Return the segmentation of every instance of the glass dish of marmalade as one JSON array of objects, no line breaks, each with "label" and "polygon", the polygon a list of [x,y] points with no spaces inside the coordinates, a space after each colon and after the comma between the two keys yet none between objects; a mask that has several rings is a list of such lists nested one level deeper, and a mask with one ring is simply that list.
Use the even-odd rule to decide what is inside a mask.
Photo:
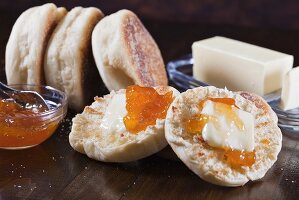
[{"label": "glass dish of marmalade", "polygon": [[50,137],[54,133],[60,122],[65,116],[67,112],[67,98],[65,93],[48,86],[22,85],[10,85],[10,87],[20,90],[35,91],[39,93],[46,101],[50,109],[41,109],[33,105],[28,108],[23,107],[16,103],[11,99],[0,99],[0,149],[20,149],[29,148],[37,145],[41,143]]}]

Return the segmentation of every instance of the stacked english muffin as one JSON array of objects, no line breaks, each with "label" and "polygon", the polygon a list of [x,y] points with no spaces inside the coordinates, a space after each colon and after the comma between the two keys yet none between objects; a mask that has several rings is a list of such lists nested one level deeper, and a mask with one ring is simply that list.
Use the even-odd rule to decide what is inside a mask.
[{"label": "stacked english muffin", "polygon": [[14,25],[6,48],[5,69],[8,84],[46,84],[52,86],[65,92],[68,97],[69,107],[77,111],[82,111],[85,106],[92,102],[94,96],[102,94],[105,88],[102,79],[109,90],[120,89],[132,84],[137,84],[145,86],[152,86],[167,85],[167,78],[164,63],[159,48],[149,33],[135,14],[127,10],[122,10],[109,16],[104,18],[104,14],[97,8],[92,7],[88,8],[77,7],[67,12],[65,8],[57,8],[53,3],[43,5],[31,8],[22,13]]}]

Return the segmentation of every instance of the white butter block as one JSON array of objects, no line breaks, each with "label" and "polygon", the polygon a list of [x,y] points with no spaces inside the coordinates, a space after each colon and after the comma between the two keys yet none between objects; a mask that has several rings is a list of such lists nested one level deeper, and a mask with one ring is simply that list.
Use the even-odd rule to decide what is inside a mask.
[{"label": "white butter block", "polygon": [[194,60],[193,70],[193,74],[196,79],[206,82],[209,84],[219,87],[226,87],[231,90],[242,90],[251,92],[262,95],[272,92],[281,88],[282,86],[282,77],[292,68],[293,62],[293,56],[257,46],[223,37],[215,37],[199,41],[193,43],[192,48],[192,52]]},{"label": "white butter block", "polygon": [[214,107],[214,103],[211,101],[207,101],[205,104],[203,109],[201,113],[204,114],[215,117],[218,123],[217,127],[213,122],[208,122],[204,127],[202,134],[203,138],[209,145],[214,147],[225,148],[225,147],[242,151],[254,151],[254,118],[251,114],[241,110],[234,108],[234,111],[244,124],[244,130],[240,130],[234,123],[227,123],[227,118],[226,120],[225,115],[215,112]]},{"label": "white butter block", "polygon": [[288,110],[293,109],[299,107],[299,67],[297,67],[292,69],[284,76],[282,87],[281,102],[281,104],[280,105],[283,110]]}]

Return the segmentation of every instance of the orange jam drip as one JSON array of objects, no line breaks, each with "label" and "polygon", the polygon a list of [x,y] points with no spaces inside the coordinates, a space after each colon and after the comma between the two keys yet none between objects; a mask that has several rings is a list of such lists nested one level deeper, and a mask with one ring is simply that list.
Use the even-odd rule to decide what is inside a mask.
[{"label": "orange jam drip", "polygon": [[235,104],[235,99],[231,98],[213,98],[209,97],[199,102],[198,106],[201,110],[203,108],[204,104],[207,100],[210,100],[216,103],[220,103],[228,105],[238,107]]},{"label": "orange jam drip", "polygon": [[224,156],[226,161],[230,164],[232,168],[237,169],[241,169],[242,166],[248,166],[248,167],[252,166],[255,162],[255,151],[250,152],[237,150],[228,149],[227,151],[226,149]]},{"label": "orange jam drip", "polygon": [[264,144],[267,145],[271,142],[267,139],[265,138],[260,141],[263,145]]},{"label": "orange jam drip", "polygon": [[216,103],[215,106],[215,111],[219,113],[224,114],[226,119],[229,124],[232,123],[234,123],[240,130],[244,130],[245,128],[245,127],[242,121],[237,114],[233,109],[235,106],[230,104],[222,103]]},{"label": "orange jam drip", "polygon": [[154,88],[147,87],[143,87],[136,85],[129,86],[126,90],[126,104],[127,114],[123,120],[126,127],[128,131],[135,134],[141,131],[146,129],[150,125],[155,125],[157,119],[165,119],[167,111],[173,99],[172,91],[168,92],[164,95],[160,95]]},{"label": "orange jam drip", "polygon": [[59,124],[57,122],[47,123],[40,116],[40,111],[36,109],[27,109],[17,104],[13,101],[0,99],[0,147],[5,148],[19,147],[23,147],[35,145],[40,143],[47,139],[55,130]]},{"label": "orange jam drip", "polygon": [[[233,122],[241,131],[245,129],[244,125],[242,121],[235,112],[232,108],[238,108],[235,103],[235,99],[231,98],[206,98],[198,103],[198,109],[202,110],[206,101],[209,100],[215,102],[215,111],[224,115],[229,123]],[[234,169],[239,169],[243,166],[250,166],[254,164],[255,160],[255,151],[251,152],[230,149],[224,148],[225,154],[224,153],[225,159]],[[189,134],[193,135],[197,134],[201,134],[204,127],[209,121],[213,122],[215,126],[219,126],[217,120],[213,117],[202,114],[198,114],[189,119],[185,123],[185,129]]]},{"label": "orange jam drip", "polygon": [[202,130],[206,124],[209,120],[209,116],[203,114],[199,114],[199,115],[187,120],[185,123],[185,128],[187,132],[193,135],[199,134],[203,131]]},{"label": "orange jam drip", "polygon": [[[238,108],[235,104],[235,100],[232,98],[206,98],[198,103],[198,107],[201,111],[204,106],[205,102],[208,100],[215,102],[215,111],[225,115],[226,119],[230,122],[234,122],[237,127],[242,130],[245,128],[243,123],[236,113],[234,112],[233,107],[237,107]],[[217,127],[217,121],[213,117],[201,114],[194,116],[190,119],[185,122],[185,128],[189,134],[199,134],[201,133],[203,128],[208,122],[208,121],[212,120]]]}]

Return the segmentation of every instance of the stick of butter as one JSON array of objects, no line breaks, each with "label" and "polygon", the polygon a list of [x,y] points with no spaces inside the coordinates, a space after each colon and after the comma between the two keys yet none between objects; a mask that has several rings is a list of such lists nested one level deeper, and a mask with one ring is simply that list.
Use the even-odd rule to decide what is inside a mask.
[{"label": "stick of butter", "polygon": [[293,67],[293,56],[257,46],[223,37],[215,37],[199,41],[193,43],[192,48],[192,52],[194,60],[193,71],[194,77],[199,80],[218,87],[226,87],[231,90],[242,90],[251,92],[262,95],[272,92],[281,88],[282,86],[282,77]]},{"label": "stick of butter", "polygon": [[293,109],[299,107],[299,67],[298,67],[291,69],[284,77],[282,86],[282,90],[280,107],[284,110],[288,110]]}]

